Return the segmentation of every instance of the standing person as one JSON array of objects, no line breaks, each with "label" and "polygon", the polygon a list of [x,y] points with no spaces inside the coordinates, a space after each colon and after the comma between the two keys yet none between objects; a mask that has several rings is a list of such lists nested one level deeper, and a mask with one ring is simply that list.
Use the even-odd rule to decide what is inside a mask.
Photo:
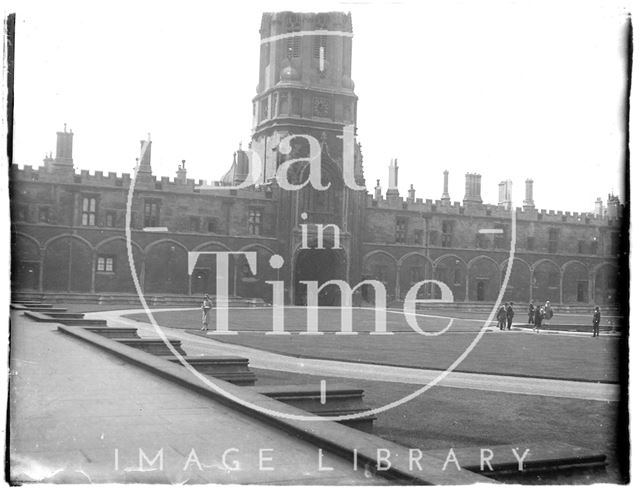
[{"label": "standing person", "polygon": [[553,316],[553,310],[550,304],[550,301],[546,301],[546,302],[543,309],[543,316],[544,320],[549,321]]},{"label": "standing person", "polygon": [[592,324],[593,322],[593,337],[599,337],[599,329],[601,317],[601,313],[599,307],[600,306],[596,306],[593,315]]},{"label": "standing person", "polygon": [[203,302],[201,307],[202,311],[202,326],[201,331],[208,331],[209,319],[209,315],[210,311],[213,306],[213,304],[208,294],[205,294]]},{"label": "standing person", "polygon": [[509,302],[509,303],[506,308],[506,310],[507,330],[511,330],[511,328],[514,316],[513,302]]},{"label": "standing person", "polygon": [[534,326],[533,330],[535,330],[537,334],[538,332],[539,334],[540,327],[541,327],[544,314],[543,307],[541,306],[536,306],[534,312]]},{"label": "standing person", "polygon": [[506,310],[505,305],[502,305],[498,311],[497,314],[497,319],[500,330],[504,330],[506,318]]},{"label": "standing person", "polygon": [[529,305],[528,316],[528,324],[534,324],[535,307],[533,301],[531,301]]}]

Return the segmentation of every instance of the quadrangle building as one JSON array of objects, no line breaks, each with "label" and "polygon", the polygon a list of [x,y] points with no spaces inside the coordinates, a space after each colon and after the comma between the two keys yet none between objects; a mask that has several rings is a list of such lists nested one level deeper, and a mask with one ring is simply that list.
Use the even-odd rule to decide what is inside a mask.
[{"label": "quadrangle building", "polygon": [[[443,195],[437,200],[416,199],[413,184],[404,198],[397,189],[398,166],[395,160],[390,163],[388,189],[383,193],[379,179],[372,194],[352,189],[343,182],[344,127],[357,124],[357,99],[351,77],[352,29],[350,13],[264,13],[261,26],[259,81],[253,103],[254,128],[250,149],[260,156],[262,181],[245,189],[224,188],[243,182],[252,169],[251,152],[239,148],[229,171],[212,191],[205,182],[189,179],[184,161],[173,179],[153,175],[150,141],[143,141],[132,204],[131,227],[135,269],[146,296],[184,296],[216,293],[216,267],[213,255],[200,256],[191,275],[186,271],[189,251],[252,251],[257,253],[257,274],[253,274],[244,256],[234,257],[228,266],[230,295],[272,301],[269,280],[284,280],[287,303],[304,304],[305,290],[300,281],[343,279],[354,285],[364,279],[377,279],[385,285],[389,301],[401,300],[414,283],[431,277],[447,284],[458,302],[494,302],[505,275],[511,237],[511,181],[500,182],[498,205],[482,203],[480,174],[465,174],[465,193],[461,203],[450,200],[447,171],[443,176]],[[75,170],[72,151],[74,133],[65,129],[58,133],[55,159],[51,153],[39,168],[11,166],[12,285],[15,292],[110,297],[135,293],[125,242],[125,211],[132,175]],[[598,200],[592,213],[553,212],[535,208],[532,180],[526,180],[526,200],[516,210],[516,252],[504,299],[520,303],[549,300],[556,304],[615,305],[618,300],[622,204],[611,194],[606,203]],[[293,135],[311,136],[319,142],[323,183],[332,183],[327,191],[318,191],[308,185],[300,191],[285,190],[274,182],[273,173],[289,159],[308,157],[311,147],[304,137],[292,137],[290,154],[278,152],[278,142]],[[356,184],[364,185],[362,151],[356,142],[351,159]],[[291,182],[303,182],[309,177],[309,165],[293,164],[287,174]],[[339,230],[339,247],[329,228],[319,244],[316,224],[335,224]],[[326,288],[320,298],[320,304],[338,304],[338,291]],[[285,265],[276,271],[268,263],[273,254],[283,255]],[[309,249],[302,247],[302,225],[307,224]],[[362,288],[363,299],[372,301],[371,288]]]}]

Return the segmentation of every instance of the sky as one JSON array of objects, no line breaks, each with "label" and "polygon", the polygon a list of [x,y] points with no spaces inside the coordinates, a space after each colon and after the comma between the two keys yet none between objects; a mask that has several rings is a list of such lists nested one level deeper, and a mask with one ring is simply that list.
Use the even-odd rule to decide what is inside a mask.
[{"label": "sky", "polygon": [[239,143],[246,147],[252,132],[252,102],[258,80],[259,30],[262,11],[286,10],[309,11],[351,11],[354,31],[352,76],[358,98],[358,141],[362,144],[366,182],[371,193],[378,178],[386,191],[390,158],[398,158],[400,192],[404,197],[412,183],[419,198],[439,199],[442,193],[442,172],[449,169],[449,192],[453,201],[463,200],[465,172],[482,173],[482,196],[485,203],[497,203],[499,181],[512,179],[515,205],[523,203],[525,178],[533,178],[535,206],[551,210],[592,211],[597,196],[606,201],[607,193],[621,194],[626,64],[624,23],[629,10],[624,2],[411,1],[335,2],[246,2],[81,2],[60,0],[55,2],[16,2],[6,10],[16,12],[14,163],[40,166],[46,153],[55,152],[56,134],[66,124],[74,133],[74,161],[77,170],[132,172],[142,139],[152,134],[152,168],[157,176],[174,176],[179,162],[185,159],[190,179],[219,180],[228,169]]}]

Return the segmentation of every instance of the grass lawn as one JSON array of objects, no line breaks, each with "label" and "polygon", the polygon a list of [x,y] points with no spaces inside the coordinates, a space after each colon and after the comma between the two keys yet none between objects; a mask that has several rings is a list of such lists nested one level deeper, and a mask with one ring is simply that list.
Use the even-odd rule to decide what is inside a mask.
[{"label": "grass lawn", "polygon": [[[590,401],[435,387],[414,400],[378,415],[374,425],[374,434],[402,445],[425,450],[470,447],[488,447],[501,444],[514,444],[526,449],[527,444],[557,441],[591,449],[605,453],[610,464],[606,475],[572,480],[567,482],[591,483],[596,482],[620,482],[620,475],[617,463],[617,403]],[[415,386],[393,383],[369,381],[350,381],[343,378],[324,378],[329,383],[348,383],[365,389],[365,403],[371,407],[381,406],[415,391]],[[318,383],[318,377],[263,370],[256,370],[259,385]]]},{"label": "grass lawn", "polygon": [[[451,329],[441,336],[427,337],[410,332],[402,314],[391,312],[387,314],[389,331],[404,332],[386,336],[372,336],[366,333],[355,336],[342,336],[331,334],[312,336],[293,334],[286,336],[268,336],[261,332],[271,330],[271,309],[230,309],[229,326],[231,330],[244,331],[235,336],[216,336],[214,339],[288,355],[435,369],[446,369],[469,346],[482,326],[481,316],[476,320],[456,319]],[[472,352],[458,367],[458,371],[593,381],[617,382],[619,374],[617,356],[620,339],[606,336],[594,339],[589,336],[575,336],[492,331],[486,333]],[[198,330],[200,326],[199,311],[187,312],[162,312],[155,315],[156,320],[163,326]],[[284,330],[301,331],[305,329],[306,319],[305,311],[301,309],[286,309]],[[320,331],[339,331],[340,309],[320,309]],[[354,331],[373,331],[373,311],[357,309],[354,313]],[[419,324],[424,330],[438,331],[448,323],[448,319],[440,317],[420,317]],[[137,320],[148,321],[145,313],[128,316]],[[212,329],[216,320],[212,317]]]},{"label": "grass lawn", "polygon": [[[448,324],[448,319],[452,317],[456,319],[451,329],[453,331],[477,331],[483,326],[487,318],[487,314],[459,311],[449,311],[435,310],[417,313],[416,320],[422,329],[429,332],[438,331]],[[229,329],[237,331],[267,331],[272,329],[272,308],[239,308],[231,307],[229,311]],[[188,311],[164,312],[156,318],[163,325],[176,328],[200,328],[201,315],[199,310]],[[285,311],[285,331],[305,331],[307,322],[307,310],[302,307],[287,307]],[[341,309],[336,307],[324,307],[319,310],[319,327],[321,331],[340,331]],[[364,332],[373,331],[375,314],[373,309],[353,309],[353,330]],[[386,315],[387,329],[396,332],[411,332],[412,330],[405,320],[402,310],[389,309]],[[566,314],[555,314],[551,324],[591,325],[591,317],[586,315]],[[526,314],[516,314],[514,323],[522,322],[527,324],[528,318]],[[617,318],[603,316],[601,324],[618,323]],[[147,321],[146,313],[128,315],[129,317]],[[215,326],[215,310],[210,315],[210,328]],[[492,325],[497,324],[493,320]]]}]

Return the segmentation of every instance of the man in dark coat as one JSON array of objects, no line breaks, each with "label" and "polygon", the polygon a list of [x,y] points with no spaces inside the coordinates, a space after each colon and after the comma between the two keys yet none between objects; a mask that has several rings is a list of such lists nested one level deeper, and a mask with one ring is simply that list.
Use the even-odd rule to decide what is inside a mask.
[{"label": "man in dark coat", "polygon": [[533,301],[531,301],[529,305],[528,318],[528,324],[534,324],[535,307],[533,303]]},{"label": "man in dark coat", "polygon": [[599,337],[599,329],[601,317],[601,313],[599,308],[600,307],[596,306],[593,315],[592,324],[593,322],[593,337]]},{"label": "man in dark coat", "polygon": [[497,319],[500,330],[504,330],[506,319],[506,309],[504,305],[502,305],[498,311],[497,314]]},{"label": "man in dark coat", "polygon": [[507,324],[506,326],[507,330],[511,330],[511,328],[514,316],[513,302],[511,302],[507,305],[506,310],[506,316]]},{"label": "man in dark coat", "polygon": [[535,307],[534,318],[534,329],[538,334],[543,320],[544,314],[544,309],[542,305]]}]

